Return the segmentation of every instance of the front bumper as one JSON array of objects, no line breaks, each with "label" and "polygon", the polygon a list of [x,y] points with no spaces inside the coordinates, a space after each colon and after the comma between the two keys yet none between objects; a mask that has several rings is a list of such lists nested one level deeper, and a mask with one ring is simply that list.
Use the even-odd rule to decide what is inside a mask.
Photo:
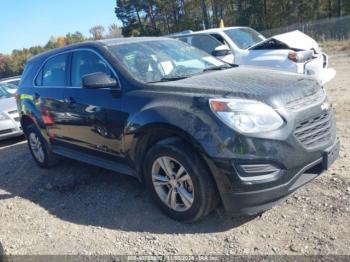
[{"label": "front bumper", "polygon": [[230,190],[231,192],[221,192],[221,198],[225,208],[228,213],[236,216],[257,214],[271,208],[275,205],[284,200],[302,186],[311,181],[321,174],[323,171],[327,170],[332,163],[339,157],[339,141],[337,138],[333,145],[325,149],[318,158],[297,169],[283,170],[282,176],[289,178],[287,179],[277,179],[277,181],[267,181],[266,184],[262,183],[258,184],[247,184],[244,186],[236,186]]},{"label": "front bumper", "polygon": [[21,127],[19,123],[11,119],[6,119],[8,120],[0,120],[0,140],[2,140],[6,139],[23,135],[23,132]]},{"label": "front bumper", "polygon": [[315,58],[303,64],[304,69],[304,73],[313,77],[316,79],[323,85],[332,80],[336,75],[336,71],[332,68],[329,67],[329,59],[327,55],[323,53],[315,55]]}]

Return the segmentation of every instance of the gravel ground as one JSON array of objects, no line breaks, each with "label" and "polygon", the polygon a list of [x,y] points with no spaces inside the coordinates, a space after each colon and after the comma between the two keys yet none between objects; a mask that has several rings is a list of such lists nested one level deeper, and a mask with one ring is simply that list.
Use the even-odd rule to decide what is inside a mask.
[{"label": "gravel ground", "polygon": [[69,160],[65,160],[62,164],[48,171],[38,168],[32,159],[23,138],[0,142],[0,241],[6,254],[87,254],[128,254],[154,255],[242,254],[350,254],[350,173],[349,169],[350,139],[350,76],[349,72],[350,56],[347,52],[331,56],[331,62],[336,69],[338,74],[335,80],[326,86],[330,99],[337,111],[338,135],[341,140],[341,156],[332,169],[301,189],[291,198],[261,216],[246,218],[230,218],[220,208],[201,222],[189,225],[175,222],[162,214],[153,204],[142,186],[132,178],[120,176],[105,170]]}]

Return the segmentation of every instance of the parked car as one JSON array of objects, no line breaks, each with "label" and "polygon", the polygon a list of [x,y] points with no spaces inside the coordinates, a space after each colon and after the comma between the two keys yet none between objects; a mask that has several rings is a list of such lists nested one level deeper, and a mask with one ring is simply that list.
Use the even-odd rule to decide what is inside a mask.
[{"label": "parked car", "polygon": [[263,35],[248,27],[229,27],[225,28],[217,28],[196,32],[175,34],[169,37],[176,38],[194,46],[207,52],[228,63],[232,63],[240,65],[253,65],[273,68],[274,69],[298,73],[312,76],[323,84],[327,83],[335,77],[336,72],[333,68],[329,68],[329,62],[328,57],[321,49],[315,40],[299,31],[295,31],[274,36],[266,39]]},{"label": "parked car", "polygon": [[17,108],[16,101],[14,97],[10,92],[11,89],[7,88],[8,84],[4,84],[0,82],[0,140],[23,135],[22,129],[20,124],[20,120]]},{"label": "parked car", "polygon": [[7,89],[8,92],[12,94],[15,94],[18,88],[21,77],[19,76],[15,76],[15,77],[0,79],[0,86],[6,89]]},{"label": "parked car", "polygon": [[[29,149],[39,166],[46,168],[56,164],[60,155],[135,177],[145,183],[155,201],[164,212],[172,218],[182,221],[195,221],[211,212],[221,201],[226,209],[234,215],[255,214],[268,209],[329,168],[338,156],[339,144],[336,136],[334,116],[326,101],[326,94],[320,84],[311,77],[255,67],[233,66],[226,64],[198,49],[179,41],[167,38],[126,38],[76,44],[41,54],[29,60],[25,68],[19,90],[18,105],[21,110],[21,122],[28,141]],[[74,115],[71,121],[69,117],[54,119],[63,112]]]}]

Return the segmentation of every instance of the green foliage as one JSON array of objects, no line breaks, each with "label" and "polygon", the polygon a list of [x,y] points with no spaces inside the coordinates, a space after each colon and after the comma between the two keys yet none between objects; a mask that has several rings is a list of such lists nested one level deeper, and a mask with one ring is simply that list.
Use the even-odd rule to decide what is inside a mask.
[{"label": "green foliage", "polygon": [[196,30],[218,26],[221,19],[223,19],[226,26],[249,26],[259,30],[264,30],[272,28],[285,26],[296,23],[303,23],[313,20],[343,15],[350,14],[350,0],[116,0],[116,6],[115,11],[116,15],[123,23],[123,36],[148,35],[161,35],[168,34],[185,30]]},{"label": "green foliage", "polygon": [[144,36],[150,35],[155,36],[168,34],[185,30],[199,30],[212,27],[217,27],[222,18],[226,26],[249,26],[259,30],[281,27],[297,23],[304,23],[313,20],[350,14],[350,0],[345,0],[116,0],[115,14],[123,25],[122,29],[115,25],[110,26],[106,34],[103,26],[96,26],[90,29],[91,38],[84,37],[80,32],[70,33],[57,38],[51,37],[45,46],[36,46],[28,49],[14,50],[11,55],[0,55],[0,78],[12,76],[21,74],[27,60],[32,56],[48,50],[92,39],[111,38],[125,36]]}]

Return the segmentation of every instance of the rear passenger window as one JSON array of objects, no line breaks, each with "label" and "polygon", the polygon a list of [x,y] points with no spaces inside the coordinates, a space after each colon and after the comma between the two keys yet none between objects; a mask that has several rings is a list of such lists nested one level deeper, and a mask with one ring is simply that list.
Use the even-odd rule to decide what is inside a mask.
[{"label": "rear passenger window", "polygon": [[43,72],[42,68],[36,78],[35,83],[36,86],[42,86],[42,70]]},{"label": "rear passenger window", "polygon": [[191,44],[196,47],[210,54],[219,46],[222,45],[217,39],[211,36],[207,35],[193,35]]},{"label": "rear passenger window", "polygon": [[36,83],[39,85],[50,87],[54,87],[65,86],[66,84],[66,70],[67,60],[68,54],[63,54],[54,57],[47,61],[42,70],[39,74],[37,80],[36,78]]},{"label": "rear passenger window", "polygon": [[71,72],[72,86],[75,87],[80,87],[82,83],[82,77],[89,74],[101,72],[106,74],[111,77],[114,77],[111,71],[107,65],[99,56],[94,53],[90,51],[78,51],[73,53],[72,66],[72,74]]}]

